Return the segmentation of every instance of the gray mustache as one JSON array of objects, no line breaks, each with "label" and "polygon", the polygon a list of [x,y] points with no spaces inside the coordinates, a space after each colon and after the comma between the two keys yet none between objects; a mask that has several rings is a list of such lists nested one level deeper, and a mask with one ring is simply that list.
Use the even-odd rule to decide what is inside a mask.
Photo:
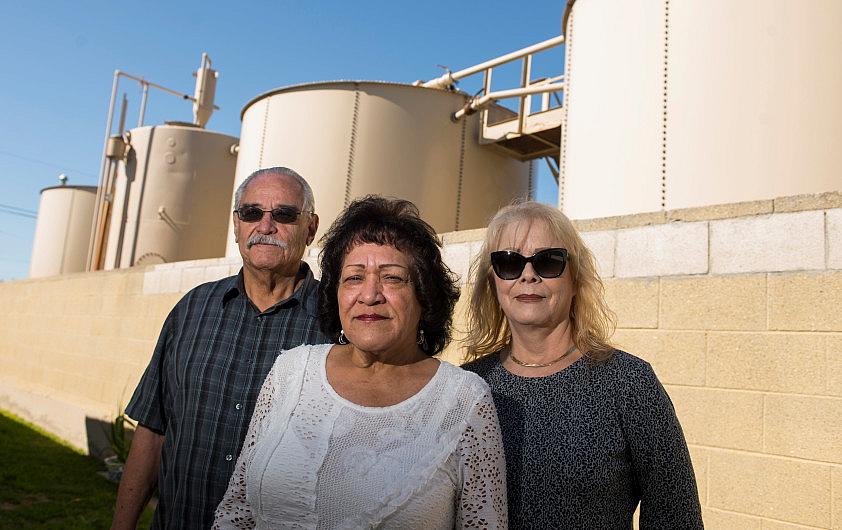
[{"label": "gray mustache", "polygon": [[287,243],[279,239],[273,237],[269,235],[261,234],[253,234],[249,239],[246,245],[248,249],[257,244],[263,244],[276,246],[283,249],[288,247]]}]

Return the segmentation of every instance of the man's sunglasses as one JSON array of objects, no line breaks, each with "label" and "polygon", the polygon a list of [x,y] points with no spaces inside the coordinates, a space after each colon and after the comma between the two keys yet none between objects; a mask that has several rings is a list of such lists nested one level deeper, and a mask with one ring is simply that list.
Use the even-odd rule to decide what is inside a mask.
[{"label": "man's sunglasses", "polygon": [[514,280],[521,276],[527,263],[531,263],[535,272],[543,278],[556,278],[563,274],[568,258],[568,251],[563,248],[549,248],[537,252],[530,257],[526,257],[516,252],[508,250],[492,252],[490,256],[493,269],[496,275],[503,280]]},{"label": "man's sunglasses", "polygon": [[234,210],[241,221],[250,223],[259,222],[263,217],[266,212],[269,212],[273,221],[280,224],[288,224],[295,223],[301,213],[305,213],[292,206],[285,205],[269,210],[265,210],[255,206],[244,206]]}]

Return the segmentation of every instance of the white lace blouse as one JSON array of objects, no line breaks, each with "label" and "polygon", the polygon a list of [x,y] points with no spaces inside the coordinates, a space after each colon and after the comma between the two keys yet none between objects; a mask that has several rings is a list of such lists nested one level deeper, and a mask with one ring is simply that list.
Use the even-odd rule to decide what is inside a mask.
[{"label": "white lace blouse", "polygon": [[340,397],[326,380],[325,361],[332,344],[301,346],[279,356],[262,386],[244,444],[225,496],[216,510],[214,528],[284,528],[329,529],[390,528],[398,529],[507,528],[507,511],[504,458],[497,416],[488,386],[479,376],[443,362],[424,388],[406,401],[387,407],[364,407]]}]

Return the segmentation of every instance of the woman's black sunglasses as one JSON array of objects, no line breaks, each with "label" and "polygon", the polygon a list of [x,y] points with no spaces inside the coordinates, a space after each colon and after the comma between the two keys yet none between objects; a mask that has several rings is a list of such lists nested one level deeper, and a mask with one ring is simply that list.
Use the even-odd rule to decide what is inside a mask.
[{"label": "woman's black sunglasses", "polygon": [[549,248],[537,252],[530,257],[526,257],[516,252],[508,250],[492,252],[490,256],[493,269],[496,275],[503,280],[513,280],[520,277],[527,263],[531,263],[535,272],[543,278],[556,278],[563,274],[568,258],[568,251],[563,248]]},{"label": "woman's black sunglasses", "polygon": [[270,210],[265,210],[253,205],[241,207],[235,210],[240,220],[249,223],[259,222],[263,217],[265,212],[270,212],[273,221],[280,224],[290,224],[296,222],[299,216],[303,212],[292,206],[283,205]]}]

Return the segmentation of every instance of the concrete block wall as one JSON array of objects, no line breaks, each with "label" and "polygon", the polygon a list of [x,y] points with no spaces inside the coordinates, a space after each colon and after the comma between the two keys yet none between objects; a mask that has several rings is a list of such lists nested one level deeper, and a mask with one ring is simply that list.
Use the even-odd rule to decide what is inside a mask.
[{"label": "concrete block wall", "polygon": [[[200,284],[220,279],[237,273],[242,265],[240,258],[215,258],[112,271],[75,274],[39,279],[0,283],[0,402],[0,406],[51,431],[82,450],[94,450],[92,438],[101,446],[103,432],[91,432],[93,423],[99,431],[126,405],[149,360],[163,322],[170,310],[185,293]],[[315,269],[318,252],[314,248],[304,259]]]},{"label": "concrete block wall", "polygon": [[110,421],[127,402],[148,361],[164,319],[180,294],[143,295],[143,271],[130,269],[126,271],[74,274],[42,279],[0,283],[0,407],[15,413],[53,432],[81,449],[88,449],[89,439],[103,434],[89,432],[91,420]]},{"label": "concrete block wall", "polygon": [[[842,193],[833,193],[576,222],[596,257],[605,282],[607,299],[619,318],[614,339],[619,346],[651,362],[673,400],[690,446],[708,529],[842,528],[842,310]],[[183,293],[196,285],[236,273],[240,260],[223,258],[0,284],[0,406],[39,424],[84,449],[87,443],[86,418],[110,418],[128,399],[149,358],[164,317]],[[470,286],[469,267],[479,251],[484,229],[443,234],[445,260],[461,278],[464,293],[456,309],[457,340],[464,325],[464,311]],[[446,359],[459,363],[462,356],[457,341],[443,354]],[[311,249],[305,259],[315,268],[318,249]]]},{"label": "concrete block wall", "polygon": [[[707,529],[769,529],[842,528],[842,303],[842,193],[825,194],[576,222],[597,260],[609,303],[619,319],[614,341],[620,347],[650,362],[670,395],[684,429],[695,468]],[[448,262],[465,279],[463,293],[471,288],[467,264],[475,257],[482,231],[471,234],[444,234],[449,247],[460,245],[469,256]],[[451,346],[445,357],[455,362],[461,361],[461,351]]]}]

